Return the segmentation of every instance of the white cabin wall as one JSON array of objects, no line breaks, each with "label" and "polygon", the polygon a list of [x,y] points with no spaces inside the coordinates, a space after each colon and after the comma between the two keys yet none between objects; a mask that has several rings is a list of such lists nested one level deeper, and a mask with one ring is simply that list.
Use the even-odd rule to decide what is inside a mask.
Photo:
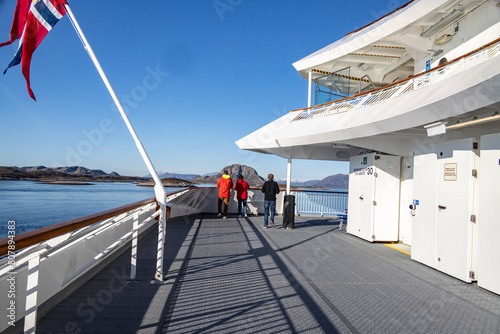
[{"label": "white cabin wall", "polygon": [[498,240],[500,236],[500,221],[498,209],[499,201],[500,178],[498,176],[500,173],[500,134],[495,134],[481,137],[481,162],[478,175],[479,183],[479,206],[477,218],[478,240],[477,277],[479,286],[494,292],[500,295],[500,244]]},{"label": "white cabin wall", "polygon": [[400,200],[399,227],[399,241],[407,245],[411,246],[412,240],[412,224],[413,220],[412,211],[409,206],[413,204],[413,156],[408,156],[406,157],[402,157],[401,166],[401,176],[400,183],[401,181]]}]

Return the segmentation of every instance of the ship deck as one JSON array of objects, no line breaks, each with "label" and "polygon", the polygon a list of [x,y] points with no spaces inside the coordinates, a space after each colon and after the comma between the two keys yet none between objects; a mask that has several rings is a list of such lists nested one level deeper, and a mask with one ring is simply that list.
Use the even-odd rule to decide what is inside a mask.
[{"label": "ship deck", "polygon": [[172,219],[167,222],[167,242],[165,250],[165,263],[166,281],[162,284],[150,283],[155,271],[157,237],[155,228],[139,241],[138,274],[135,281],[128,281],[130,269],[130,252],[125,252],[45,315],[37,324],[37,332],[44,333],[329,333],[500,333],[500,296],[463,282],[411,260],[408,254],[382,244],[372,244],[339,230],[339,221],[332,218],[296,217],[294,230],[281,229],[282,216],[276,217],[277,228],[262,229],[263,217],[236,218],[231,216],[226,220],[210,215]]}]

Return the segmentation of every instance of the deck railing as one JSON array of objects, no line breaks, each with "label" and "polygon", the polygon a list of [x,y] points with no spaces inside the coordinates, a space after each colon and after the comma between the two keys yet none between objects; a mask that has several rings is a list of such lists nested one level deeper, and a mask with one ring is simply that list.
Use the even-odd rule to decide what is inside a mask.
[{"label": "deck railing", "polygon": [[294,191],[296,207],[295,205],[295,211],[297,215],[303,214],[316,215],[338,215],[343,216],[346,214],[348,207],[348,191]]},{"label": "deck railing", "polygon": [[[54,298],[71,283],[76,281],[82,274],[99,265],[103,260],[129,242],[132,242],[130,279],[135,279],[137,262],[137,243],[140,234],[155,225],[163,224],[170,214],[172,206],[159,206],[153,198],[88,216],[68,221],[0,240],[0,260],[0,284],[2,291],[12,285],[10,280],[15,279],[15,309],[11,325],[24,316],[24,333],[34,333],[36,329],[37,308],[43,303]],[[0,302],[1,306],[13,306],[6,298]],[[5,329],[5,324],[0,323],[0,332]],[[163,263],[163,257],[156,261]],[[43,285],[43,290],[38,289]]]},{"label": "deck railing", "polygon": [[448,62],[435,68],[412,77],[378,89],[362,94],[357,95],[332,102],[303,109],[295,110],[299,114],[291,121],[297,121],[310,119],[354,110],[379,103],[408,93],[438,82],[470,68],[499,55],[500,53],[500,39],[498,39],[482,47],[454,60]]}]

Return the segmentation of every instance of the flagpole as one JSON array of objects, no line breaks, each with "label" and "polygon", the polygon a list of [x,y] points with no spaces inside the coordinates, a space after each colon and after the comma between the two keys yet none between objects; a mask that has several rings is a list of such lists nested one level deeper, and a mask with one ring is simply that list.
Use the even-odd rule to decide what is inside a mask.
[{"label": "flagpole", "polygon": [[64,4],[71,22],[83,44],[93,63],[100,75],[121,115],[129,131],[132,136],[139,151],[155,183],[154,189],[156,198],[162,212],[159,223],[158,247],[157,262],[157,266],[155,278],[159,281],[163,281],[163,258],[164,242],[166,211],[166,193],[162,183],[145,149],[137,135],[116,94],[105,74],[90,45],[87,40],[76,19],[68,4]]}]

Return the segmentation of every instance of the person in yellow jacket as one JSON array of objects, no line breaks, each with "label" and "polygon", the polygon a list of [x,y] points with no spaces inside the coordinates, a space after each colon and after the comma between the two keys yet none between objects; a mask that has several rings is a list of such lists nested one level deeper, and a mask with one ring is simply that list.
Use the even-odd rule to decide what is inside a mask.
[{"label": "person in yellow jacket", "polygon": [[[223,219],[226,219],[227,215],[230,196],[231,190],[233,186],[233,183],[231,179],[226,170],[224,169],[222,177],[220,177],[217,183],[217,187],[219,188],[218,203],[218,217],[223,216]],[[221,213],[222,209],[222,202],[224,202],[224,209],[223,214]]]}]

